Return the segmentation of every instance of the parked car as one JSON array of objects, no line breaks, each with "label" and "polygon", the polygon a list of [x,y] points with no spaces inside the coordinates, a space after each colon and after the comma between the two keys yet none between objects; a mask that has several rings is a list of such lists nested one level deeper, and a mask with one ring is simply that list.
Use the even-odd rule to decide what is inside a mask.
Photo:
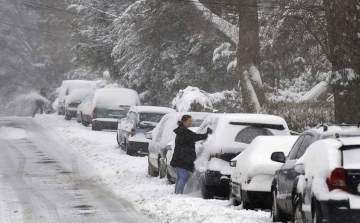
[{"label": "parked car", "polygon": [[302,158],[297,161],[295,169],[300,175],[294,201],[294,222],[341,222],[354,223],[360,221],[360,157],[360,137],[355,138],[349,138],[327,139],[316,142],[309,147]]},{"label": "parked car", "polygon": [[71,120],[71,118],[76,117],[77,113],[77,109],[83,99],[93,91],[94,90],[86,89],[73,89],[67,97],[66,97],[64,105],[65,109],[65,119],[67,120]]},{"label": "parked car", "polygon": [[281,164],[271,160],[271,154],[276,151],[281,151],[285,154],[288,154],[294,143],[298,137],[296,136],[258,136],[252,141],[248,147],[230,162],[231,167],[236,165],[235,169],[231,175],[230,184],[230,200],[232,200],[234,205],[242,204],[244,209],[263,208],[270,209],[272,197],[271,192],[271,186],[276,170],[280,168]]},{"label": "parked car", "polygon": [[77,112],[77,121],[78,123],[82,123],[85,126],[87,126],[91,124],[92,122],[92,114],[93,108],[92,104],[94,96],[94,95],[96,91],[95,91],[91,93],[84,98],[79,106],[78,105]]},{"label": "parked car", "polygon": [[104,129],[110,129],[117,130],[118,123],[118,119],[124,118],[128,112],[131,106],[137,105],[136,106],[140,105],[140,100],[139,96],[137,92],[131,89],[123,88],[106,88],[102,89],[98,89],[95,93],[92,105],[92,131],[100,131]]},{"label": "parked car", "polygon": [[59,93],[58,100],[58,114],[60,115],[64,115],[65,113],[64,105],[66,97],[68,96],[73,89],[85,89],[94,90],[97,88],[96,83],[92,81],[80,80],[65,80],[61,83],[63,84],[57,89],[57,93]]},{"label": "parked car", "polygon": [[164,107],[150,106],[132,106],[129,111],[126,117],[121,120],[118,125],[117,134],[117,141],[120,147],[125,150],[127,155],[148,155],[148,147],[150,140],[145,137],[146,133],[154,129],[160,121],[165,114],[173,112],[177,112],[173,109]]},{"label": "parked car", "polygon": [[167,168],[165,161],[166,154],[162,153],[162,148],[165,148],[168,144],[170,142],[175,139],[176,134],[172,131],[177,127],[177,123],[181,118],[184,114],[192,116],[192,125],[189,127],[198,127],[210,113],[194,112],[177,112],[175,113],[170,113],[164,116],[156,127],[152,131],[147,134],[147,138],[151,139],[148,149],[149,153],[148,160],[148,172],[150,176],[156,176],[160,175],[160,178],[164,178],[166,175],[166,169],[169,171],[176,172],[171,168]]},{"label": "parked car", "polygon": [[249,144],[258,136],[265,135],[269,136],[278,135],[286,136],[290,134],[287,124],[283,118],[277,116],[258,114],[212,114],[207,117],[197,131],[197,133],[204,134],[209,127],[214,131],[204,142],[199,142],[198,145],[199,146],[197,159],[195,162],[195,168],[203,174],[201,181],[203,198],[207,199],[215,197],[229,197],[230,176],[235,169],[228,164],[231,160],[248,147]]},{"label": "parked car", "polygon": [[316,141],[328,138],[349,137],[353,137],[360,136],[360,131],[357,126],[347,125],[320,125],[300,134],[299,138],[298,138],[287,157],[283,152],[274,152],[271,157],[273,161],[283,163],[282,167],[276,171],[271,191],[272,191],[272,220],[275,222],[288,220],[293,218],[294,197],[298,182],[299,173],[295,172],[295,165],[298,159],[301,158],[309,146]]}]

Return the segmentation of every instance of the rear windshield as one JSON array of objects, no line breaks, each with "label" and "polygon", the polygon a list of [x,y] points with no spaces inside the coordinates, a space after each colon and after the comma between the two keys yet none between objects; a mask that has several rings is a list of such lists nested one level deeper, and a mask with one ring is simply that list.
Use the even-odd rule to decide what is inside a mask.
[{"label": "rear windshield", "polygon": [[360,154],[360,147],[358,148],[352,148],[343,150],[343,160],[344,168],[347,169],[360,169],[360,164],[359,160]]},{"label": "rear windshield", "polygon": [[157,113],[139,113],[138,118],[137,124],[137,128],[144,129],[151,129],[151,130],[155,128],[156,126],[160,121],[165,114]]},{"label": "rear windshield", "polygon": [[239,142],[249,144],[258,136],[271,136],[275,135],[269,130],[264,128],[260,128],[251,126],[243,129],[236,135],[235,140],[237,142]]}]

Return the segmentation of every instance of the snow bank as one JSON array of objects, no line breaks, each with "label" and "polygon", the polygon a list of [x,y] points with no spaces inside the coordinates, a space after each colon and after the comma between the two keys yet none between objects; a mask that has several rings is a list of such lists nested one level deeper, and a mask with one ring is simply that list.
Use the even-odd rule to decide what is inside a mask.
[{"label": "snow bank", "polygon": [[66,121],[62,117],[54,115],[43,115],[45,116],[35,118],[38,122],[51,131],[55,131],[59,136],[59,138],[67,142],[72,148],[80,153],[86,161],[94,167],[100,175],[101,182],[106,185],[120,198],[130,201],[138,211],[157,222],[182,223],[198,223],[202,222],[213,223],[223,222],[234,223],[270,223],[271,221],[269,212],[259,211],[249,211],[243,210],[239,207],[230,206],[229,201],[219,200],[205,200],[198,197],[193,197],[187,194],[183,195],[173,195],[174,185],[169,185],[166,179],[153,178],[148,176],[147,171],[147,157],[134,157],[125,155],[123,151],[118,149],[116,139],[116,131],[112,131],[92,132],[91,129],[78,124],[74,120],[70,121]]}]

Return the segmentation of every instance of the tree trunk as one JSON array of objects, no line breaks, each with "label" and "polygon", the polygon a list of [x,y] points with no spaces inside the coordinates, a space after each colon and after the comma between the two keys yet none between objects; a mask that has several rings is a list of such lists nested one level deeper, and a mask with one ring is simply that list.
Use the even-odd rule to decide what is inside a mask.
[{"label": "tree trunk", "polygon": [[238,7],[239,19],[239,40],[237,48],[237,64],[240,75],[240,81],[242,97],[242,104],[245,111],[251,113],[255,113],[265,101],[265,97],[262,86],[262,82],[260,72],[260,57],[259,34],[258,7],[257,0],[237,0]]},{"label": "tree trunk", "polygon": [[[328,37],[328,43],[329,59],[332,64],[332,79],[341,76],[339,80],[330,82],[334,93],[335,115],[335,122],[352,124],[360,122],[360,106],[359,101],[360,91],[359,93],[360,85],[358,76],[359,72],[359,54],[356,49],[359,47],[359,38],[357,37],[358,21],[355,20],[359,14],[359,10],[352,4],[356,4],[356,0],[343,1],[339,0],[323,0],[324,4],[326,16]],[[352,79],[349,78],[346,68],[353,70],[356,76]]]}]

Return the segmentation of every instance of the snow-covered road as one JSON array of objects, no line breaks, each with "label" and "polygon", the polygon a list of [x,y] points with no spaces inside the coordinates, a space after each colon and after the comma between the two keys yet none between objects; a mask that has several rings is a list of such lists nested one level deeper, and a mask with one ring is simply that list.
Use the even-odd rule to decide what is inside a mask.
[{"label": "snow-covered road", "polygon": [[[0,119],[0,126],[6,125],[15,128],[25,129],[24,133],[17,129],[16,135],[24,135],[26,139],[17,139],[9,129],[0,129],[0,138],[3,134],[7,140],[1,139],[8,147],[10,141],[16,144],[23,154],[30,161],[25,164],[33,167],[38,166],[42,170],[35,183],[33,177],[28,175],[27,171],[22,174],[24,182],[28,185],[32,185],[48,199],[52,198],[59,201],[42,209],[47,203],[34,195],[32,203],[43,202],[33,207],[41,214],[46,209],[49,213],[53,213],[52,208],[57,210],[57,218],[62,222],[92,222],[83,220],[83,218],[94,216],[101,210],[110,214],[115,214],[110,203],[103,205],[93,200],[108,190],[107,198],[124,206],[136,222],[141,222],[145,218],[149,219],[154,222],[189,222],[266,223],[271,222],[270,213],[265,211],[251,211],[243,210],[239,207],[231,206],[227,200],[203,200],[198,191],[189,191],[189,187],[184,189],[189,193],[182,195],[176,195],[172,194],[174,186],[167,183],[167,179],[152,178],[147,175],[147,157],[130,157],[117,147],[116,138],[116,132],[112,131],[93,132],[90,127],[85,127],[75,122],[75,120],[66,121],[63,116],[51,115],[41,115],[33,119],[23,118]],[[19,195],[9,183],[3,183],[4,173],[0,177],[0,222],[29,222],[22,218],[28,206],[20,205]],[[85,175],[80,171],[82,178],[75,180],[74,175],[74,166],[84,169]],[[21,158],[7,162],[9,174],[12,167],[17,167]],[[21,149],[27,139],[38,149]],[[48,173],[50,166],[56,167],[59,163],[63,164],[52,174]],[[142,217],[131,210],[132,205]],[[82,210],[91,214],[79,215]],[[70,221],[65,218],[77,216]],[[13,126],[3,123],[16,123]],[[120,212],[124,214],[124,209],[120,208]],[[62,178],[68,179],[66,184]],[[34,141],[34,135],[39,138]],[[55,163],[45,163],[54,160]],[[3,170],[4,164],[0,164]],[[80,185],[81,189],[75,188]],[[4,150],[2,144],[0,149]],[[50,156],[50,160],[45,158]]]}]

